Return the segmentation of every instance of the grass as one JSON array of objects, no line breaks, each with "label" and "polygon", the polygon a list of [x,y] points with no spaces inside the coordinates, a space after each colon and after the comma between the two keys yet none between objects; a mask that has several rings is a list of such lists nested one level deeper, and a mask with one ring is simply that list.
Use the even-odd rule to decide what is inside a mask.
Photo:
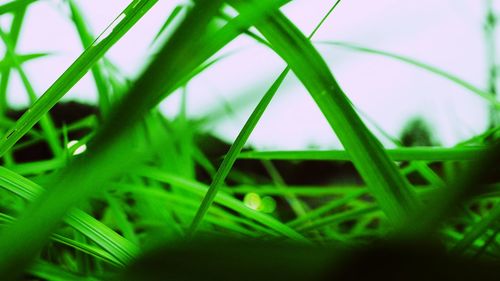
[{"label": "grass", "polygon": [[[500,213],[498,205],[498,126],[453,147],[404,147],[399,139],[380,132],[394,142],[395,149],[384,148],[351,102],[315,45],[324,44],[395,59],[446,79],[485,99],[494,110],[499,108],[495,88],[483,90],[454,75],[411,58],[342,42],[314,42],[313,37],[329,17],[334,17],[342,1],[333,2],[309,37],[305,35],[278,8],[291,1],[193,1],[193,5],[179,5],[172,9],[154,38],[158,48],[139,77],[130,82],[106,56],[107,51],[144,17],[158,1],[133,0],[97,38],[91,33],[77,0],[63,0],[84,50],[68,69],[40,96],[34,90],[22,64],[50,55],[46,53],[19,54],[16,50],[26,12],[37,1],[10,1],[0,6],[0,15],[14,15],[11,27],[0,31],[0,36],[6,48],[0,67],[1,74],[0,89],[1,126],[0,153],[4,163],[0,170],[0,274],[4,279],[91,280],[130,278],[136,274],[151,274],[134,266],[168,245],[196,245],[198,239],[215,236],[278,243],[287,247],[331,247],[332,262],[342,260],[344,249],[357,249],[370,246],[372,241],[398,241],[404,237],[418,241],[436,239],[446,247],[447,258],[486,257],[497,262],[499,257],[498,220]],[[233,143],[212,155],[209,149],[217,147],[213,139],[207,147],[201,144],[203,120],[190,120],[187,112],[190,81],[228,57],[222,50],[239,36],[246,36],[277,54],[286,64],[249,116]],[[247,141],[288,75],[295,75],[307,90],[344,148],[340,150],[261,151],[245,148]],[[96,103],[99,113],[58,127],[49,113],[87,72],[92,74],[98,95]],[[31,101],[30,108],[16,121],[8,116],[7,92],[11,72],[18,73]],[[159,112],[158,104],[179,89],[183,89],[179,115],[168,119]],[[15,157],[24,150],[37,145],[45,145],[50,149],[51,157],[20,163]],[[275,255],[271,247],[261,252],[249,252],[257,271],[276,262],[265,257]],[[321,261],[313,265],[297,257],[289,267],[291,272],[297,268],[318,270]],[[191,255],[185,262],[212,272],[218,272],[209,257],[199,265]],[[86,132],[73,148],[67,148],[69,142],[78,131]],[[176,270],[165,263],[157,269],[163,275]],[[160,260],[172,258],[176,250],[161,254]],[[76,146],[85,146],[86,151],[76,156]],[[187,280],[198,280],[193,273],[186,272]],[[329,172],[321,177],[316,164]],[[231,251],[220,247],[221,256]],[[295,183],[308,178],[312,183]],[[294,179],[294,173],[300,174],[302,178]]]}]

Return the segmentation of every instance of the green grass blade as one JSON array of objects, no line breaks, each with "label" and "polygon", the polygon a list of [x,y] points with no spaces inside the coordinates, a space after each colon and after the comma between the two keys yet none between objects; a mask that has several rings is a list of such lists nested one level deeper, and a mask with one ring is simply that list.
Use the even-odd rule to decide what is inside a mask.
[{"label": "green grass blade", "polygon": [[[26,11],[27,6],[20,5],[14,12],[13,15],[14,17],[10,29],[9,36],[10,36],[14,46],[18,43],[17,42],[22,24]],[[10,69],[6,69],[1,73],[0,88],[0,115],[3,116],[8,109],[7,95],[7,91],[9,83],[10,75]],[[11,153],[7,153],[4,158],[6,165],[15,163]],[[10,58],[7,52],[4,54],[4,58]],[[0,131],[0,134],[4,135],[5,131]],[[10,46],[6,46],[8,50]],[[15,2],[19,3],[20,1]]]},{"label": "green grass blade", "polygon": [[[123,268],[124,264],[118,260],[112,255],[98,247],[80,242],[66,237],[62,235],[58,234],[53,234],[51,238],[54,241],[65,245],[75,249],[82,253],[85,253],[108,263],[114,266]],[[16,219],[12,217],[1,213],[0,214],[0,222],[5,223],[12,223]]]},{"label": "green grass blade", "polygon": [[180,14],[182,10],[186,8],[185,5],[181,5],[183,4],[176,6],[172,11],[165,22],[160,29],[154,39],[153,42],[156,42],[160,36],[164,33],[167,28],[170,27],[173,22]]},{"label": "green grass blade", "polygon": [[[331,126],[350,155],[357,169],[371,190],[384,212],[392,223],[397,226],[405,224],[420,208],[420,203],[416,195],[404,177],[400,174],[395,165],[389,158],[381,145],[365,126],[352,107],[350,102],[334,78],[325,62],[314,48],[311,43],[286,17],[277,10],[269,11],[267,20],[258,22],[255,26],[271,44],[276,52],[285,60],[310,93]],[[259,5],[254,0],[252,5],[248,6],[237,0],[236,8],[241,11],[248,9],[259,9]]]},{"label": "green grass blade", "polygon": [[208,209],[212,203],[221,185],[223,185],[225,180],[236,160],[239,153],[245,144],[248,138],[260,119],[271,100],[288,73],[289,69],[288,68],[284,70],[266,93],[254,110],[235,140],[217,171],[207,193],[204,198],[193,220],[187,235],[192,236],[201,222]]},{"label": "green grass blade", "polygon": [[43,279],[41,280],[56,281],[70,281],[68,280],[77,281],[96,281],[100,279],[87,276],[83,276],[72,273],[67,271],[63,269],[59,266],[42,260],[37,260],[27,271],[34,276]]},{"label": "green grass blade", "polygon": [[[75,209],[66,217],[65,222],[78,231],[100,246],[117,259],[121,264],[125,264],[131,260],[138,252],[137,247],[100,222],[81,210]],[[44,192],[43,188],[35,183],[5,168],[0,167],[0,186],[28,201],[34,201]]]},{"label": "green grass blade", "polygon": [[457,76],[441,69],[425,63],[415,60],[411,58],[384,51],[378,50],[344,42],[332,42],[329,41],[325,42],[318,42],[318,44],[323,44],[336,46],[346,48],[357,51],[381,56],[398,60],[417,67],[442,77],[474,93],[481,97],[487,101],[493,106],[497,109],[500,109],[500,103],[493,94],[486,91],[482,90]]},{"label": "green grass blade", "polygon": [[[18,63],[22,65],[23,63],[45,57],[50,55],[50,53],[33,53],[31,54],[20,55],[18,54],[17,56]],[[3,72],[7,70],[15,67],[13,61],[7,58],[4,58],[0,63],[0,71]]]},{"label": "green grass blade", "polygon": [[38,0],[19,0],[15,1],[11,1],[2,5],[0,5],[0,15],[4,15],[3,14],[16,12],[24,9],[31,4],[37,1]]},{"label": "green grass blade", "polygon": [[337,224],[348,220],[357,219],[358,217],[376,212],[381,210],[376,206],[368,206],[370,207],[365,207],[334,214],[323,218],[318,219],[314,221],[303,226],[297,227],[298,231],[304,232],[319,229],[333,224]]},{"label": "green grass blade", "polygon": [[[462,147],[443,148],[439,147],[413,147],[405,148],[387,149],[386,152],[390,159],[397,161],[426,161],[430,162],[441,161],[456,161],[473,160],[477,158],[478,153],[482,153],[489,148],[481,146],[471,147],[466,146]],[[300,161],[311,160],[351,161],[351,157],[347,151],[343,150],[320,150],[314,151],[310,150],[306,151],[301,150],[299,151],[255,151],[243,152],[237,157],[243,159],[279,160],[296,160]]]}]

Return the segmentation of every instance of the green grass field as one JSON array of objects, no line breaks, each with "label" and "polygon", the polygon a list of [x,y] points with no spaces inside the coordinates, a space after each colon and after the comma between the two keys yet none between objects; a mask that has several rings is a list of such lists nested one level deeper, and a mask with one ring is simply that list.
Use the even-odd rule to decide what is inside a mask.
[{"label": "green grass field", "polygon": [[[10,27],[0,31],[5,50],[0,66],[1,156],[3,161],[0,171],[0,280],[334,280],[355,280],[364,275],[391,280],[391,273],[438,280],[444,276],[474,276],[479,280],[495,270],[500,261],[500,204],[500,158],[499,127],[495,117],[500,107],[495,88],[481,89],[453,74],[409,57],[344,42],[316,42],[313,37],[328,17],[333,16],[340,1],[333,1],[312,33],[304,34],[278,9],[290,0],[193,0],[191,5],[178,5],[158,33],[159,38],[166,38],[136,81],[127,81],[105,54],[159,1],[155,0],[133,0],[101,36],[92,35],[77,1],[61,1],[67,7],[84,50],[68,69],[43,93],[36,94],[22,63],[49,56],[45,53],[19,54],[16,49],[26,12],[36,0],[12,0],[0,5],[0,17],[12,15]],[[492,114],[490,129],[453,147],[434,146],[424,126],[420,135],[410,126],[406,138],[389,136],[395,148],[385,149],[344,92],[317,49],[319,45],[334,46],[407,64],[463,87],[489,104]],[[268,88],[233,142],[226,145],[207,137],[201,129],[204,121],[187,118],[185,99],[177,116],[169,119],[161,114],[158,104],[178,89],[186,89],[191,79],[226,58],[218,52],[239,36],[248,36],[276,53],[287,65]],[[263,151],[248,149],[245,145],[286,77],[294,74],[307,90],[345,150]],[[54,112],[63,98],[86,73],[91,73],[98,93],[96,107],[81,118],[62,124]],[[6,97],[11,73],[18,73],[30,100],[30,108],[14,118]],[[22,151],[35,151],[30,159],[20,160]],[[37,150],[43,149],[48,156],[36,157]]]}]

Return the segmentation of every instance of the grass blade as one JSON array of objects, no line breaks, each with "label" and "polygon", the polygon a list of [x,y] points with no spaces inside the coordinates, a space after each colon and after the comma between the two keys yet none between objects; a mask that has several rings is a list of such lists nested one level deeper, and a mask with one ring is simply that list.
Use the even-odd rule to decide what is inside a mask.
[{"label": "grass blade", "polygon": [[13,1],[0,5],[0,15],[2,15],[8,13],[16,12],[20,10],[24,9],[31,4],[37,1],[38,0],[16,0],[18,1]]}]

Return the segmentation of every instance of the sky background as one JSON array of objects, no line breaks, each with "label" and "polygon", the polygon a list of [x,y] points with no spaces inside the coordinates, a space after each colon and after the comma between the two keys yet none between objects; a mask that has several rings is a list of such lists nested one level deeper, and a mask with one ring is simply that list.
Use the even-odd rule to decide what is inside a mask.
[{"label": "sky background", "polygon": [[[312,41],[342,41],[403,55],[433,65],[458,76],[482,89],[487,89],[487,66],[484,37],[485,0],[343,0],[316,35]],[[317,43],[317,48],[324,57],[339,83],[356,107],[388,133],[397,137],[410,117],[422,116],[431,126],[441,144],[449,146],[483,131],[487,125],[488,109],[486,102],[472,93],[442,78],[401,62],[386,58]],[[285,66],[277,55],[242,35],[219,54],[238,51],[195,78],[187,87],[189,115],[196,118],[215,113],[221,117],[207,128],[229,142],[234,139],[260,98]],[[309,95],[294,76],[290,74],[250,138],[249,144],[262,149],[339,148],[340,144]],[[67,8],[62,1],[42,1],[30,6],[18,47],[18,53],[49,52],[51,56],[24,64],[25,69],[40,96],[82,52],[82,47],[69,17]],[[120,41],[106,54],[131,80],[139,74],[152,54],[151,41],[175,5],[184,1],[161,1]],[[95,34],[99,34],[116,18],[129,2],[120,0],[81,0],[75,2],[82,8],[90,28]],[[325,0],[296,0],[281,9],[307,35],[336,1]],[[87,75],[70,92],[64,99],[94,102],[96,93],[91,76]],[[27,97],[16,74],[9,88],[9,101],[16,106],[27,105]],[[178,112],[180,92],[176,92],[159,105],[166,115],[173,116]],[[3,15],[1,24],[4,29],[11,20]],[[495,0],[495,10],[500,12],[500,1]],[[392,145],[382,139],[386,146]]]}]

